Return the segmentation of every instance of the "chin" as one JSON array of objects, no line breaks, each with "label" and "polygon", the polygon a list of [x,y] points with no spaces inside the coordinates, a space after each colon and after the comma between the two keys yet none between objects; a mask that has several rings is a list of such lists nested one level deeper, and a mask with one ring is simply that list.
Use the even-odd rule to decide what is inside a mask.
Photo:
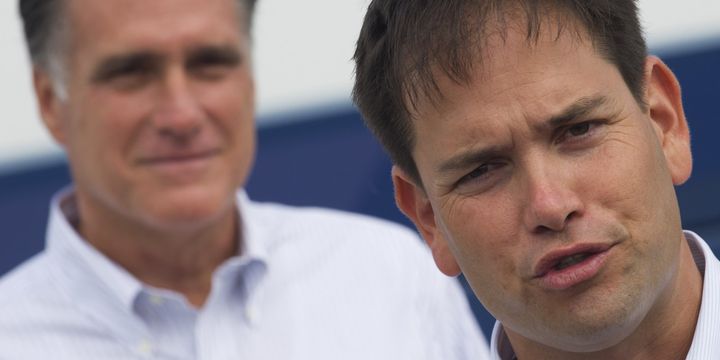
[{"label": "chin", "polygon": [[614,326],[600,328],[592,327],[576,327],[572,329],[564,329],[563,334],[558,334],[550,339],[542,339],[545,344],[551,344],[555,347],[570,352],[582,352],[586,353],[600,351],[615,346],[630,335],[634,327],[629,327],[624,324],[614,324]]},{"label": "chin", "polygon": [[619,302],[617,303],[606,303],[585,307],[581,314],[570,311],[566,314],[570,316],[563,321],[554,320],[553,327],[546,330],[542,339],[535,340],[569,352],[594,352],[609,348],[619,343],[631,335],[640,324],[644,316],[643,306],[633,306]]},{"label": "chin", "polygon": [[144,200],[150,202],[145,205],[147,219],[161,228],[165,228],[172,231],[184,231],[206,226],[218,221],[234,211],[235,197],[234,192],[220,191],[216,188],[212,191],[200,191],[196,190],[182,191],[176,191],[164,194],[164,196],[154,196]]}]

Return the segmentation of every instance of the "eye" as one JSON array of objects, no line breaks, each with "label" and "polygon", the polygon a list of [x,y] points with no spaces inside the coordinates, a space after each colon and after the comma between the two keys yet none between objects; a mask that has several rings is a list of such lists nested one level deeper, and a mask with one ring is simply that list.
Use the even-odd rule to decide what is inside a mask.
[{"label": "eye", "polygon": [[491,165],[489,164],[483,164],[475,169],[471,172],[463,177],[460,181],[466,181],[476,179],[481,177],[488,173],[491,169]]},{"label": "eye", "polygon": [[205,49],[193,55],[187,62],[187,68],[193,73],[204,78],[211,79],[216,79],[220,78],[230,70],[238,66],[241,62],[239,53],[235,51],[224,49]]},{"label": "eye", "polygon": [[500,161],[494,161],[492,162],[484,163],[462,177],[456,184],[456,188],[462,192],[478,192],[488,188],[494,184],[494,179],[500,178],[499,174],[507,165],[507,163]]},{"label": "eye", "polygon": [[109,59],[101,64],[93,75],[93,82],[103,85],[108,85],[121,90],[132,90],[143,86],[158,73],[159,64],[154,57],[141,54],[139,55],[123,56]]},{"label": "eye", "polygon": [[572,136],[581,136],[585,134],[590,130],[591,125],[588,121],[583,123],[577,124],[572,126],[568,129],[568,133]]},{"label": "eye", "polygon": [[557,137],[555,141],[557,143],[567,143],[580,142],[589,139],[595,138],[595,135],[604,123],[602,120],[594,120],[592,121],[586,121],[570,125],[566,127],[559,129]]}]

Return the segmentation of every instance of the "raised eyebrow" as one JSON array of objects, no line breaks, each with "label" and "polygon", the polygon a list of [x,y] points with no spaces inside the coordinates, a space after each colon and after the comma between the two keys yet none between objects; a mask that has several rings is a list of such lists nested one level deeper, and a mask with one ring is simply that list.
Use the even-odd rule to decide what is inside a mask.
[{"label": "raised eyebrow", "polygon": [[507,149],[505,147],[497,146],[490,146],[490,147],[471,150],[457,155],[445,161],[436,168],[439,173],[452,172],[466,169],[477,164],[499,157],[507,153]]},{"label": "raised eyebrow", "polygon": [[577,120],[577,119],[585,117],[600,107],[608,103],[609,101],[607,97],[600,95],[596,96],[584,97],[577,100],[557,115],[551,117],[546,123],[550,128],[554,129],[560,127]]},{"label": "raised eyebrow", "polygon": [[100,82],[105,80],[113,74],[124,69],[141,68],[156,67],[163,61],[159,55],[149,52],[138,52],[136,53],[118,55],[111,55],[101,61],[96,67],[92,73],[92,82]]}]

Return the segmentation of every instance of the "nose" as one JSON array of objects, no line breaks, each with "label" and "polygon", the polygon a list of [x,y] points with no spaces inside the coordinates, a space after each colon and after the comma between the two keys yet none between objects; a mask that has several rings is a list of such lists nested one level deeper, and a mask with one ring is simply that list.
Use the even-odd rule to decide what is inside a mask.
[{"label": "nose", "polygon": [[524,221],[529,231],[535,234],[555,233],[564,231],[574,218],[583,214],[583,203],[578,193],[573,190],[571,180],[572,176],[567,169],[560,167],[552,167],[546,164],[537,164],[528,172],[526,181],[527,187],[527,203],[524,210]]},{"label": "nose", "polygon": [[200,133],[203,121],[203,113],[201,105],[192,90],[192,85],[191,80],[182,69],[172,69],[167,72],[163,81],[153,117],[153,125],[160,135],[176,142],[184,143],[189,141]]}]

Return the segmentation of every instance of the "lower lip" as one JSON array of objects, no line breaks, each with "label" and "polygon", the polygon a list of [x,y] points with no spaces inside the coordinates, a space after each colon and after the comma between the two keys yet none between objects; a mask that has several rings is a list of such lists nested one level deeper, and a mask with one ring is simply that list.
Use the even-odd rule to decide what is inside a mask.
[{"label": "lower lip", "polygon": [[181,159],[163,160],[148,164],[150,168],[163,172],[173,173],[178,172],[182,173],[190,171],[203,170],[212,156],[208,155],[206,156],[200,156]]},{"label": "lower lip", "polygon": [[594,254],[579,263],[570,266],[561,270],[552,269],[544,275],[538,278],[540,287],[550,290],[563,290],[567,289],[591,279],[599,272],[606,262],[609,251],[609,249],[603,252]]}]

